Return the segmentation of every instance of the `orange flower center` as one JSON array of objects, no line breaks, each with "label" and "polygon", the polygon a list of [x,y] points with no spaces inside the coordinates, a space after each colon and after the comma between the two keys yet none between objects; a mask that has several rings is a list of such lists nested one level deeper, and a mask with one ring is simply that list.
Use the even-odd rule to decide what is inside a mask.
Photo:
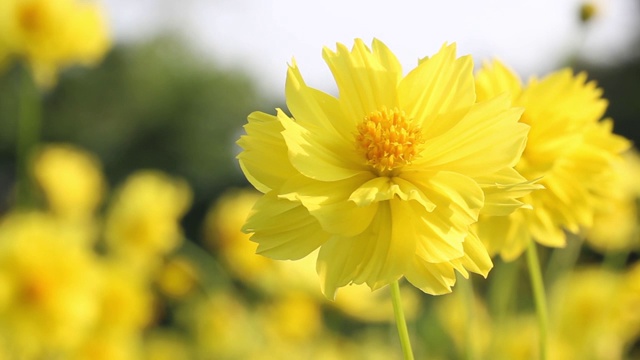
[{"label": "orange flower center", "polygon": [[38,7],[38,4],[31,3],[27,3],[18,9],[18,21],[21,29],[28,33],[35,33],[39,31],[42,27],[43,20],[43,16],[42,9]]},{"label": "orange flower center", "polygon": [[423,142],[419,127],[413,125],[410,119],[407,119],[405,113],[395,108],[391,110],[383,108],[379,111],[375,111],[366,116],[357,128],[356,142],[359,149],[363,152],[367,159],[367,163],[374,167],[380,173],[387,173],[394,169],[410,163],[418,152],[417,146]]}]

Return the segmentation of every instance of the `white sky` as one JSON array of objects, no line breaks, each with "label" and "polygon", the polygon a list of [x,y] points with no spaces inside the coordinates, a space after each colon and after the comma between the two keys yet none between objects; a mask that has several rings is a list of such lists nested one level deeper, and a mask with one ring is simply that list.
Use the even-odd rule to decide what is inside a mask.
[{"label": "white sky", "polygon": [[444,42],[457,42],[459,55],[472,54],[477,64],[492,57],[499,57],[522,75],[543,74],[560,66],[569,55],[578,51],[594,61],[611,62],[622,58],[633,34],[638,32],[638,0],[599,0],[600,13],[585,31],[581,31],[578,16],[579,0],[452,0],[448,1],[332,0],[315,1],[293,0],[105,0],[117,41],[144,39],[163,29],[175,29],[184,33],[188,39],[223,66],[244,68],[252,74],[263,88],[275,97],[283,95],[286,66],[294,56],[309,86],[332,92],[333,80],[321,57],[322,46],[334,48],[337,41],[351,46],[355,37],[363,38],[368,44],[374,36],[385,42],[398,57],[407,71],[416,65],[417,59],[435,53]]}]

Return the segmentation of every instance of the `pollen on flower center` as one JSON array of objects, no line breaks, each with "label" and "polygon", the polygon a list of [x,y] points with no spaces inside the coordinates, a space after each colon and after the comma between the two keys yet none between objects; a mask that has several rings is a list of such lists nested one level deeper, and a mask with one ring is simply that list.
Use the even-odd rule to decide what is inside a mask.
[{"label": "pollen on flower center", "polygon": [[381,173],[386,172],[410,163],[417,153],[417,148],[419,144],[423,143],[420,128],[412,124],[411,120],[407,118],[404,112],[395,108],[391,110],[383,108],[379,111],[375,111],[366,116],[362,122],[358,125],[356,139],[357,146],[365,155],[368,163]]}]

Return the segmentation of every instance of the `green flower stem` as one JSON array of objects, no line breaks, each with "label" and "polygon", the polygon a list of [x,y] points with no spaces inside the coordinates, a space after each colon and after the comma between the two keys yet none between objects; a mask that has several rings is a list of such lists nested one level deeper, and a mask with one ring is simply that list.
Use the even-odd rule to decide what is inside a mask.
[{"label": "green flower stem", "polygon": [[581,238],[571,234],[568,234],[567,242],[565,247],[554,249],[547,264],[546,271],[543,278],[546,279],[547,286],[551,286],[559,277],[573,269],[579,257],[583,242]]},{"label": "green flower stem", "polygon": [[542,360],[547,360],[547,347],[548,315],[546,301],[546,296],[543,281],[536,245],[535,241],[530,241],[527,250],[527,260],[536,310],[539,330],[539,358]]},{"label": "green flower stem", "polygon": [[20,82],[20,92],[19,111],[17,135],[16,150],[17,161],[16,164],[17,184],[16,195],[16,205],[21,208],[30,207],[35,205],[35,186],[30,169],[30,157],[39,141],[41,124],[41,110],[40,95],[31,78],[28,69],[24,68],[23,77]]},{"label": "green flower stem", "polygon": [[630,251],[626,250],[620,251],[608,251],[605,253],[602,265],[604,268],[616,271],[624,268],[630,254]]},{"label": "green flower stem", "polygon": [[402,305],[400,292],[398,280],[390,284],[395,319],[405,360],[412,360],[414,359],[411,346],[407,327]]}]

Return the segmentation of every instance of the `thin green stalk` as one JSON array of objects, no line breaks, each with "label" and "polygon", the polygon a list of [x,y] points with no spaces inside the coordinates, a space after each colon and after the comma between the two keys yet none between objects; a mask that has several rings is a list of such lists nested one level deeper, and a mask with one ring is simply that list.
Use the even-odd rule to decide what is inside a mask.
[{"label": "thin green stalk", "polygon": [[547,286],[551,286],[559,277],[573,269],[580,255],[580,252],[582,248],[583,240],[575,235],[568,234],[567,242],[565,247],[554,249],[547,264],[544,279],[546,279]]},{"label": "thin green stalk", "polygon": [[546,301],[546,297],[539,259],[537,252],[536,244],[534,241],[530,241],[527,251],[527,261],[535,304],[539,330],[539,358],[542,360],[547,360],[547,352],[548,344],[547,340],[548,326],[548,315]]},{"label": "thin green stalk", "polygon": [[404,360],[412,360],[414,359],[411,346],[406,322],[402,306],[400,291],[398,281],[394,281],[394,282],[390,284],[392,298],[392,302],[394,311],[395,319],[398,331],[402,349],[404,356]]},{"label": "thin green stalk", "polygon": [[17,182],[16,197],[16,205],[21,208],[30,207],[35,204],[35,193],[34,189],[35,185],[30,170],[30,156],[37,145],[40,137],[41,119],[41,112],[40,95],[31,78],[28,69],[24,69],[23,76],[20,82],[20,93],[16,151],[17,160],[16,165]]},{"label": "thin green stalk", "polygon": [[605,253],[602,265],[604,268],[616,271],[624,268],[630,254],[630,251],[626,250],[620,251],[608,251]]}]

